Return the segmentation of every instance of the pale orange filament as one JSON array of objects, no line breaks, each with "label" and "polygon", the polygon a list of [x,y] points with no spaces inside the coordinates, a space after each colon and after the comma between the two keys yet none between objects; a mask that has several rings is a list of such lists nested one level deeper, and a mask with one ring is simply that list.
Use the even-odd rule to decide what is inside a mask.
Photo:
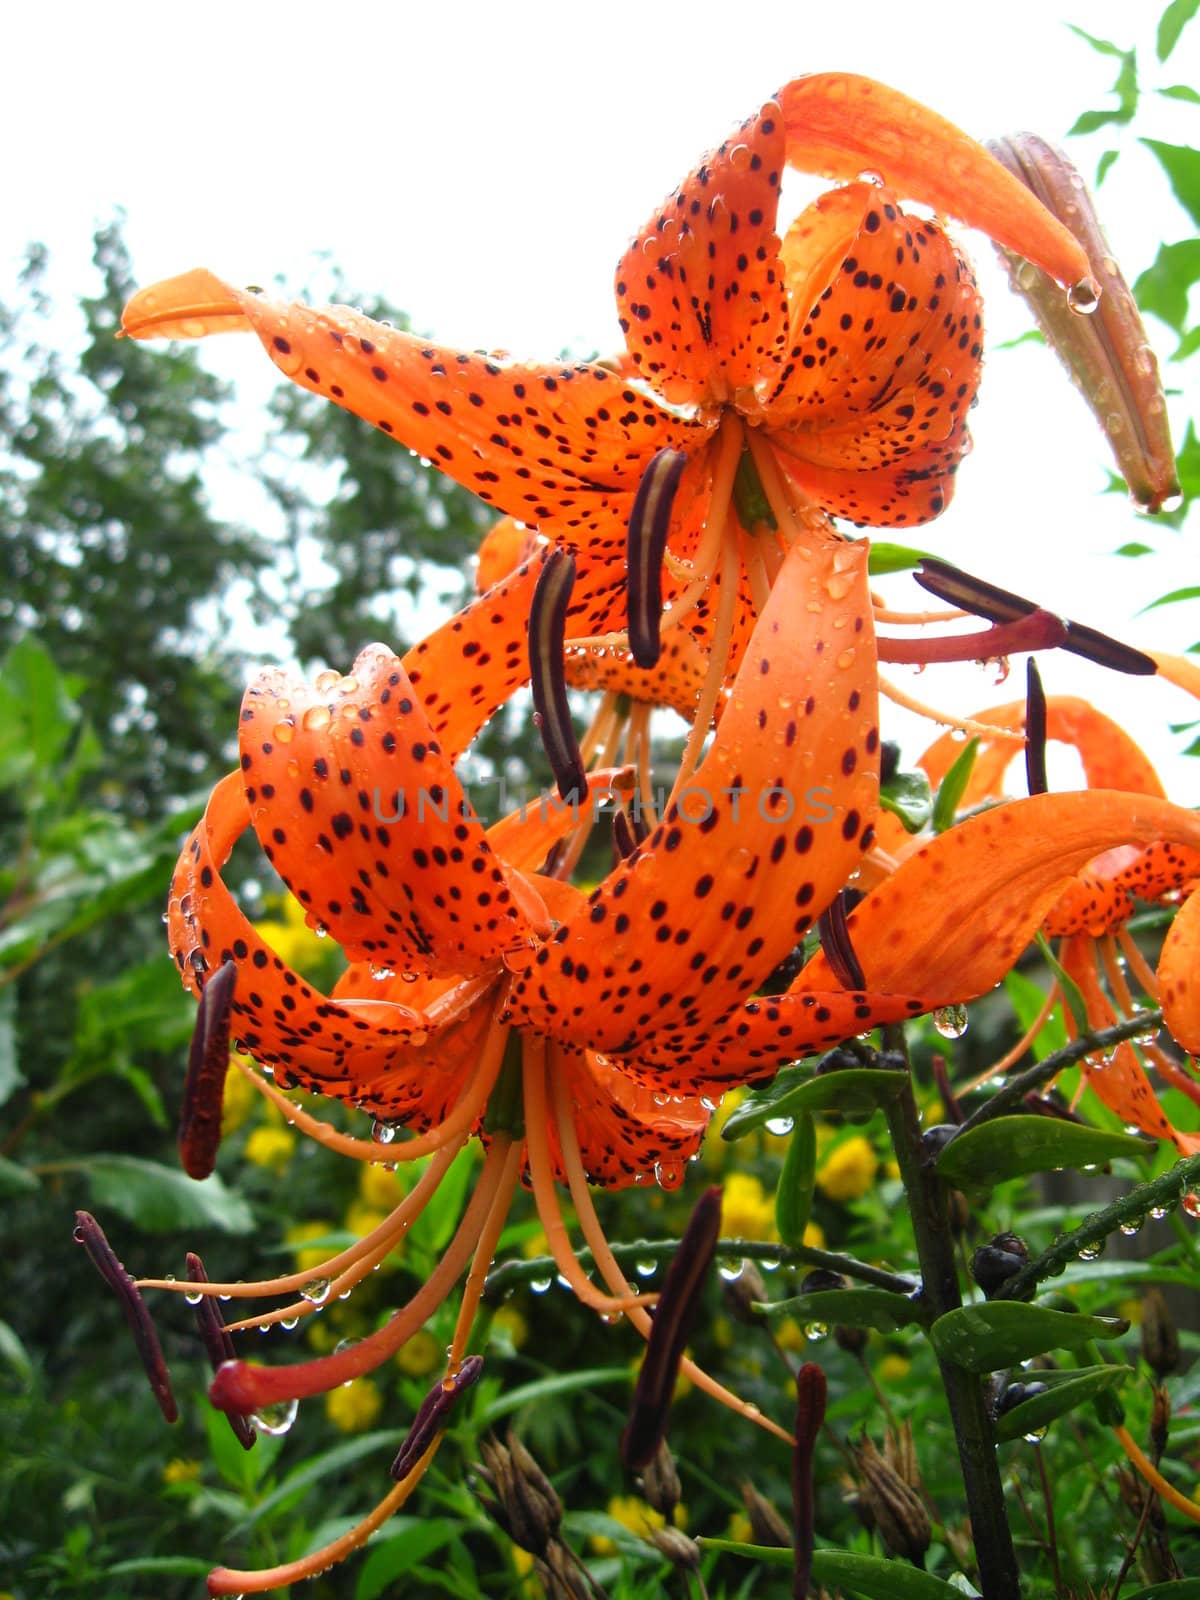
[{"label": "pale orange filament", "polygon": [[756,614],[761,614],[768,600],[771,586],[771,580],[764,560],[761,541],[751,534],[744,534],[739,538],[740,553],[748,578],[752,603]]},{"label": "pale orange filament", "polygon": [[[585,766],[591,765],[597,750],[608,743],[612,729],[617,720],[617,705],[620,697],[617,691],[609,690],[604,693],[580,742],[580,755]],[[568,640],[567,645],[568,652],[582,641]]]},{"label": "pale orange filament", "polygon": [[[556,1078],[553,1085],[558,1136],[569,1187],[580,1226],[598,1268],[612,1291],[619,1295],[632,1292],[612,1252],[595,1211],[581,1157],[573,1119],[573,1112],[565,1079]],[[796,1443],[791,1435],[752,1404],[744,1401],[727,1389],[689,1358],[684,1357],[680,1364],[680,1372],[712,1398],[788,1443]],[[648,1339],[652,1323],[647,1311],[638,1306],[628,1313],[629,1322],[644,1339]]]},{"label": "pale orange filament", "polygon": [[637,774],[637,786],[640,797],[642,820],[650,827],[655,826],[656,816],[652,784],[651,753],[649,730],[652,707],[648,702],[636,702],[631,711],[628,733],[627,758],[634,766]]},{"label": "pale orange filament", "polygon": [[880,693],[902,707],[938,724],[989,740],[1006,742],[1015,746],[1024,744],[1024,733],[999,727],[938,710],[908,694],[880,674],[878,678],[878,688]]},{"label": "pale orange filament", "polygon": [[210,1572],[207,1579],[208,1593],[213,1596],[255,1593],[284,1587],[318,1575],[344,1559],[361,1546],[393,1515],[404,1505],[419,1484],[439,1448],[443,1434],[439,1432],[405,1478],[395,1485],[365,1518],[340,1537],[307,1556],[295,1561],[260,1570],[242,1570],[219,1567]]},{"label": "pale orange filament", "polygon": [[1143,1041],[1140,1047],[1147,1059],[1153,1063],[1163,1080],[1183,1093],[1195,1103],[1200,1105],[1200,1084],[1188,1075],[1153,1041]]},{"label": "pale orange filament", "polygon": [[[372,1264],[386,1256],[431,1198],[451,1164],[469,1137],[463,1134],[457,1142],[438,1151],[413,1189],[382,1223],[350,1247],[313,1268],[262,1281],[224,1283],[139,1279],[138,1288],[163,1289],[192,1296],[201,1295],[246,1299],[291,1292],[324,1277],[333,1278],[329,1295],[340,1292],[341,1274],[351,1275],[364,1260]],[[317,1303],[304,1301],[301,1307],[284,1307],[283,1316],[306,1315],[320,1308]],[[261,1322],[283,1320],[279,1315],[264,1315],[237,1326],[257,1326]],[[349,1277],[351,1284],[360,1280],[365,1271]]]},{"label": "pale orange filament", "polygon": [[1115,940],[1110,932],[1098,941],[1101,957],[1110,991],[1117,1005],[1126,1017],[1131,1017],[1137,1009],[1123,972],[1121,970]]},{"label": "pale orange filament", "polygon": [[1130,1461],[1155,1492],[1191,1521],[1200,1523],[1200,1504],[1181,1493],[1166,1479],[1140,1449],[1125,1426],[1121,1425],[1114,1429],[1115,1434]]},{"label": "pale orange filament", "polygon": [[557,1197],[548,1134],[549,1114],[547,1094],[547,1053],[544,1039],[526,1038],[524,1042],[523,1079],[527,1147],[534,1198],[549,1248],[558,1269],[582,1304],[602,1315],[609,1316],[629,1311],[634,1306],[654,1303],[658,1296],[642,1296],[633,1291],[614,1298],[605,1294],[591,1282],[575,1255]]},{"label": "pale orange filament", "polygon": [[514,1140],[499,1181],[496,1196],[479,1237],[463,1293],[452,1341],[448,1353],[448,1375],[456,1377],[466,1351],[466,1346],[498,1242],[510,1209],[522,1158],[522,1149],[519,1141]]},{"label": "pale orange filament", "polygon": [[786,473],[781,470],[771,447],[756,429],[746,429],[745,436],[762,486],[780,533],[788,547],[802,535],[801,523],[816,515],[828,532],[832,529],[829,519],[810,503],[797,503],[796,492]]},{"label": "pale orange filament", "polygon": [[694,773],[699,762],[702,748],[712,723],[716,706],[725,678],[737,609],[739,559],[737,541],[728,539],[722,547],[720,591],[711,651],[696,711],[670,797],[672,803]]},{"label": "pale orange filament", "polygon": [[963,1094],[973,1091],[1014,1064],[1025,1054],[1049,1019],[1059,999],[1057,979],[1053,984],[1037,1016],[1021,1039],[1005,1054],[982,1073],[962,1086],[957,1092]]},{"label": "pale orange filament", "polygon": [[[483,1111],[500,1070],[507,1031],[493,1019],[479,1061],[460,1101],[441,1123],[413,1139],[386,1145],[377,1140],[365,1140],[340,1132],[309,1113],[237,1055],[231,1059],[247,1079],[282,1112],[286,1119],[321,1146],[357,1160],[388,1165],[415,1160],[438,1150],[472,1127]],[[481,994],[496,981],[491,974],[470,982]]]},{"label": "pale orange filament", "polygon": [[743,447],[743,431],[741,423],[732,412],[725,411],[719,429],[717,450],[704,529],[690,562],[685,562],[667,549],[665,560],[669,570],[677,577],[694,580],[684,592],[673,601],[664,621],[678,622],[683,614],[681,607],[694,588],[698,592],[688,603],[688,611],[700,596],[711,581],[723,539],[737,471]]},{"label": "pale orange filament", "polygon": [[972,614],[959,609],[947,609],[932,611],[899,611],[888,608],[872,592],[872,608],[875,622],[908,626],[922,626],[961,620]]},{"label": "pale orange filament", "polygon": [[1127,927],[1121,926],[1117,936],[1128,965],[1147,997],[1157,1003],[1160,997],[1157,975],[1150,967]]}]

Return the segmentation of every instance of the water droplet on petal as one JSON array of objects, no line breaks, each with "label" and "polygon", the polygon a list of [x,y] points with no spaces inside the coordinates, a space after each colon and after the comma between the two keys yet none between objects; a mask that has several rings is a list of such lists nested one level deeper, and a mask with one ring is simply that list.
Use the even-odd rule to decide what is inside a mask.
[{"label": "water droplet on petal", "polygon": [[959,1005],[936,1008],[932,1014],[935,1029],[944,1038],[958,1038],[966,1033],[968,1026],[968,1014],[965,1006]]},{"label": "water droplet on petal", "polygon": [[1067,291],[1067,302],[1070,309],[1077,314],[1090,315],[1098,309],[1101,293],[1100,286],[1092,277],[1086,277],[1077,283],[1070,286]]},{"label": "water droplet on petal", "polygon": [[331,713],[328,707],[323,705],[318,705],[307,708],[302,718],[302,727],[307,731],[316,731],[328,725],[331,720]]},{"label": "water droplet on petal", "polygon": [[390,1144],[396,1138],[396,1129],[394,1125],[377,1118],[372,1124],[371,1137],[377,1142],[383,1144]]},{"label": "water droplet on petal", "polygon": [[251,1414],[249,1419],[252,1426],[260,1433],[272,1436],[280,1436],[286,1434],[294,1423],[298,1410],[298,1400],[290,1399],[274,1405],[266,1406]]}]

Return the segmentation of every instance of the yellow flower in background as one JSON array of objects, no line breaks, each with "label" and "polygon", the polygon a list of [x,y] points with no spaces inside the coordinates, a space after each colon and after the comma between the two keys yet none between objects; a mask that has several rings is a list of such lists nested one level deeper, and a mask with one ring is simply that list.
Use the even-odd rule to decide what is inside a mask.
[{"label": "yellow flower in background", "polygon": [[[346,1211],[344,1219],[344,1226],[346,1230],[361,1239],[388,1220],[389,1211],[366,1203],[362,1200],[356,1200],[351,1202]],[[399,1253],[402,1245],[398,1242],[393,1251],[393,1255]]]},{"label": "yellow flower in background", "polygon": [[826,1238],[823,1230],[820,1225],[810,1221],[806,1226],[802,1238],[802,1244],[811,1249],[826,1249]]},{"label": "yellow flower in background", "polygon": [[324,1248],[304,1248],[308,1241],[328,1237],[336,1228],[332,1222],[313,1220],[294,1225],[287,1230],[284,1237],[285,1243],[292,1247],[297,1270],[315,1270],[324,1264],[328,1251]]},{"label": "yellow flower in background", "polygon": [[342,1432],[353,1433],[365,1431],[373,1425],[382,1409],[383,1399],[377,1384],[369,1378],[358,1378],[331,1391],[325,1396],[324,1407],[329,1421]]},{"label": "yellow flower in background", "polygon": [[226,1077],[222,1104],[221,1132],[223,1136],[227,1136],[242,1126],[259,1100],[259,1096],[253,1085],[240,1071],[231,1070]]},{"label": "yellow flower in background", "polygon": [[871,1143],[863,1135],[855,1135],[837,1145],[823,1162],[816,1174],[816,1184],[827,1198],[835,1202],[844,1203],[861,1198],[872,1185],[879,1167],[878,1158]]},{"label": "yellow flower in background", "polygon": [[896,1353],[888,1353],[883,1356],[876,1365],[876,1376],[881,1384],[898,1383],[904,1381],[911,1371],[911,1360]]},{"label": "yellow flower in background", "polygon": [[414,1377],[425,1377],[434,1371],[444,1360],[444,1348],[427,1329],[421,1329],[402,1345],[395,1357],[396,1364],[408,1375]]},{"label": "yellow flower in background", "polygon": [[162,1472],[162,1482],[168,1486],[174,1486],[194,1482],[200,1479],[202,1472],[202,1463],[195,1459],[173,1458],[164,1465]]},{"label": "yellow flower in background", "polygon": [[511,1304],[502,1305],[496,1312],[492,1322],[493,1334],[507,1340],[514,1350],[520,1349],[527,1342],[529,1331],[528,1323],[521,1311]]},{"label": "yellow flower in background", "polygon": [[364,1163],[361,1169],[359,1184],[359,1195],[365,1204],[386,1213],[390,1212],[399,1201],[403,1193],[396,1171],[378,1163]]},{"label": "yellow flower in background", "polygon": [[750,1174],[732,1173],[725,1178],[721,1208],[721,1235],[725,1237],[753,1240],[765,1240],[776,1237],[774,1198],[766,1193],[760,1180]]},{"label": "yellow flower in background", "polygon": [[[665,1527],[665,1517],[636,1496],[617,1496],[609,1500],[607,1514],[637,1538],[647,1539],[655,1532]],[[613,1540],[601,1535],[593,1535],[589,1540],[590,1549],[597,1555],[610,1555],[616,1553],[617,1547]],[[687,1527],[687,1514],[684,1505],[676,1504],[672,1519],[675,1527],[682,1530]]]},{"label": "yellow flower in background", "polygon": [[289,1164],[296,1145],[296,1134],[286,1127],[263,1126],[254,1129],[247,1138],[244,1153],[246,1159],[254,1165],[281,1172]]}]

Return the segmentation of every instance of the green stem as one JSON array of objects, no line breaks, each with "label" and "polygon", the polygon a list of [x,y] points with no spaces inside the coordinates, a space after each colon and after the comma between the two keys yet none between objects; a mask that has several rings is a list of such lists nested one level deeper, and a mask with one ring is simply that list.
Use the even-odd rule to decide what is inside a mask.
[{"label": "green stem", "polygon": [[1001,1291],[1004,1298],[1020,1298],[1048,1277],[1056,1276],[1079,1257],[1081,1251],[1101,1244],[1124,1223],[1141,1222],[1152,1210],[1173,1208],[1189,1190],[1200,1184],[1200,1158],[1199,1154],[1178,1162],[1159,1178],[1138,1186],[1108,1206],[1090,1215],[1079,1227],[1059,1236],[1046,1250],[1028,1262],[1005,1282]]},{"label": "green stem", "polygon": [[[719,1259],[765,1261],[785,1266],[820,1267],[899,1294],[911,1295],[919,1286],[913,1281],[842,1254],[803,1246],[790,1247],[776,1242],[726,1239],[718,1241],[716,1252]],[[554,1275],[558,1269],[551,1257],[505,1261],[488,1273],[483,1296],[489,1302],[498,1301],[520,1285]],[[678,1238],[611,1245],[612,1253],[620,1263],[671,1259],[678,1247]],[[582,1247],[576,1253],[585,1268],[593,1264],[592,1252]]]},{"label": "green stem", "polygon": [[[980,1578],[983,1600],[1020,1600],[1020,1580],[997,1462],[994,1434],[980,1378],[943,1359],[939,1365],[954,1428]],[[947,1188],[924,1159],[920,1116],[908,1083],[884,1108],[910,1211],[925,1300],[935,1318],[962,1306],[947,1204]],[[908,1055],[902,1028],[883,1029],[884,1048]]]}]

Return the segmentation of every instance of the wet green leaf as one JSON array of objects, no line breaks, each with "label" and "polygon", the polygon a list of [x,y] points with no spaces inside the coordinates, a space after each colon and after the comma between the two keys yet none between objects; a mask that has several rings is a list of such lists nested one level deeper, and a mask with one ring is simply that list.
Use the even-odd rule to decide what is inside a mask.
[{"label": "wet green leaf", "polygon": [[40,1179],[18,1163],[0,1156],[0,1198],[6,1198],[17,1194],[34,1192],[40,1187]]},{"label": "wet green leaf", "polygon": [[117,1214],[133,1222],[146,1232],[170,1232],[209,1227],[231,1234],[251,1233],[255,1227],[254,1215],[244,1197],[228,1189],[217,1173],[199,1182],[179,1170],[134,1157],[118,1155],[98,1155],[81,1160],[78,1165],[88,1178],[94,1209]]},{"label": "wet green leaf", "polygon": [[1200,1576],[1180,1580],[1155,1583],[1127,1596],[1123,1600],[1200,1600]]},{"label": "wet green leaf", "polygon": [[810,1215],[815,1184],[816,1160],[816,1135],[814,1119],[810,1113],[803,1113],[796,1119],[777,1187],[775,1200],[776,1222],[780,1238],[786,1245],[800,1246]]},{"label": "wet green leaf", "polygon": [[389,1537],[372,1543],[369,1554],[359,1574],[353,1600],[374,1600],[385,1592],[391,1583],[426,1557],[435,1552],[461,1533],[460,1524],[449,1518],[399,1517],[389,1524]]},{"label": "wet green leaf", "polygon": [[1049,1385],[1043,1393],[1035,1395],[1002,1414],[995,1422],[995,1434],[998,1441],[1009,1441],[1038,1433],[1057,1418],[1084,1404],[1102,1392],[1108,1392],[1120,1387],[1132,1374],[1132,1369],[1121,1365],[1114,1365],[1058,1374],[1034,1374],[1040,1382],[1052,1377],[1063,1380]]},{"label": "wet green leaf", "polygon": [[831,1107],[847,1115],[868,1115],[901,1090],[908,1080],[908,1073],[882,1068],[848,1068],[805,1077],[798,1083],[791,1079],[785,1091],[776,1098],[758,1096],[741,1104],[722,1127],[722,1138],[735,1141],[769,1122]]},{"label": "wet green leaf", "polygon": [[959,804],[970,780],[974,767],[979,745],[978,737],[972,737],[953,762],[939,786],[933,806],[932,821],[934,832],[940,834],[948,830],[954,823]]},{"label": "wet green leaf", "polygon": [[895,814],[909,833],[917,833],[929,823],[933,810],[932,794],[927,776],[921,770],[896,772],[881,786],[879,799],[882,808]]},{"label": "wet green leaf", "polygon": [[848,1288],[816,1291],[770,1303],[770,1316],[788,1314],[798,1321],[869,1329],[888,1334],[909,1326],[922,1325],[925,1319],[919,1306],[905,1295],[877,1288]]},{"label": "wet green leaf", "polygon": [[1032,1173],[1100,1165],[1122,1155],[1142,1159],[1153,1155],[1157,1146],[1142,1139],[1071,1122],[1054,1117],[1033,1114],[995,1117],[951,1139],[941,1152],[935,1165],[941,1178],[962,1189],[989,1188],[1008,1179]]},{"label": "wet green leaf", "polygon": [[500,1418],[522,1407],[549,1399],[556,1399],[601,1385],[624,1386],[628,1389],[634,1381],[635,1373],[629,1366],[583,1369],[541,1379],[504,1391],[494,1404],[478,1416],[477,1420],[480,1430],[493,1425]]},{"label": "wet green leaf", "polygon": [[1058,1348],[1073,1348],[1090,1340],[1116,1338],[1127,1331],[1130,1323],[1122,1319],[1072,1314],[1012,1301],[997,1301],[962,1307],[942,1315],[933,1325],[929,1333],[939,1356],[974,1373],[986,1374]]},{"label": "wet green leaf", "polygon": [[[811,1573],[814,1580],[824,1585],[838,1588],[856,1600],[963,1600],[963,1590],[903,1562],[837,1550],[819,1549],[813,1552]],[[791,1568],[794,1562],[791,1548],[754,1545],[726,1539],[701,1537],[698,1541],[702,1549],[725,1552],[769,1565]]]}]

